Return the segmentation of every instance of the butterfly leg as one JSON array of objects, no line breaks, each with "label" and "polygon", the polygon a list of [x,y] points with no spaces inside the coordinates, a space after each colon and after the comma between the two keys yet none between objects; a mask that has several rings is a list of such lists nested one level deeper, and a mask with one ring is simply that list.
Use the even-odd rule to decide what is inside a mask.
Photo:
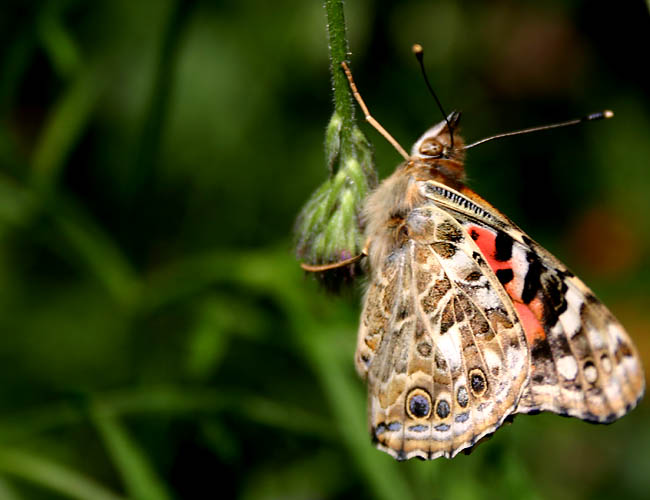
[{"label": "butterfly leg", "polygon": [[401,145],[383,128],[375,118],[371,116],[369,111],[359,92],[358,91],[350,70],[346,62],[341,62],[341,65],[346,75],[353,94],[364,114],[366,121],[372,125],[376,130],[388,140],[404,159],[408,161],[410,157]]}]

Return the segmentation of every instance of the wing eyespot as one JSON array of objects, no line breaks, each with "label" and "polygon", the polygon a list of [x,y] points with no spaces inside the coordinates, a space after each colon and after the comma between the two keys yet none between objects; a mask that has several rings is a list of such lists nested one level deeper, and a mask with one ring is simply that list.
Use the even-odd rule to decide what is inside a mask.
[{"label": "wing eyespot", "polygon": [[444,419],[448,417],[451,411],[449,403],[444,399],[439,399],[436,405],[436,414],[439,418],[444,420]]},{"label": "wing eyespot", "polygon": [[482,396],[486,392],[487,388],[487,382],[484,372],[479,368],[473,368],[469,373],[470,385],[472,392],[475,396]]},{"label": "wing eyespot", "polygon": [[460,386],[457,391],[456,397],[458,403],[462,408],[466,408],[469,402],[469,396],[467,390],[465,386]]},{"label": "wing eyespot", "polygon": [[409,417],[413,419],[426,419],[431,415],[432,407],[432,402],[430,394],[425,390],[421,388],[416,388],[411,390],[406,399],[406,411]]}]

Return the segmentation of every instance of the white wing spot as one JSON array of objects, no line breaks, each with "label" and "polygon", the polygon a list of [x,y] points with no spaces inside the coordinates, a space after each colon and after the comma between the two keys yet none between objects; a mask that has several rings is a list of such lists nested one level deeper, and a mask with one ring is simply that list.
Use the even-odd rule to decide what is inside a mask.
[{"label": "white wing spot", "polygon": [[620,326],[613,322],[610,322],[608,326],[608,332],[612,341],[612,345],[616,345],[616,340],[624,340],[625,336]]},{"label": "white wing spot", "polygon": [[585,368],[584,371],[585,380],[590,383],[594,383],[597,380],[598,374],[596,367],[592,364],[591,364]]},{"label": "white wing spot", "polygon": [[437,342],[437,346],[441,353],[447,360],[452,370],[458,370],[461,366],[461,361],[460,346],[457,341],[459,337],[458,325],[454,323],[445,334],[438,337]]},{"label": "white wing spot", "polygon": [[553,326],[550,331],[551,336],[554,337],[559,337],[563,335],[564,335],[564,329],[562,323],[558,320]]},{"label": "white wing spot", "polygon": [[498,354],[493,350],[487,347],[483,352],[484,358],[489,370],[491,371],[495,368],[499,369],[501,366],[501,360]]},{"label": "white wing spot", "polygon": [[501,303],[498,296],[492,289],[484,288],[477,288],[474,293],[474,301],[484,309],[495,309],[499,307]]},{"label": "white wing spot", "polygon": [[636,374],[640,372],[639,365],[635,357],[628,356],[624,356],[623,361],[623,365],[625,366],[625,370],[629,373],[632,374]]},{"label": "white wing spot", "polygon": [[474,261],[463,251],[457,251],[453,256],[450,261],[449,267],[453,269],[455,273],[462,276],[467,274],[473,270],[475,265]]},{"label": "white wing spot", "polygon": [[567,309],[560,317],[566,333],[571,337],[580,330],[581,324],[580,309],[583,302],[582,295],[579,291],[572,287],[569,287],[565,297],[567,302]]},{"label": "white wing spot", "polygon": [[604,349],[606,346],[604,337],[604,333],[595,328],[591,327],[587,331],[588,337],[593,349],[596,350]]},{"label": "white wing spot", "polygon": [[509,284],[509,285],[517,296],[521,296],[523,292],[524,281],[523,277],[527,275],[529,264],[526,257],[526,252],[521,244],[514,244],[512,252],[511,265],[514,272],[514,279]]},{"label": "white wing spot", "polygon": [[564,356],[557,361],[557,367],[559,374],[567,380],[574,380],[577,375],[578,371],[578,366],[576,361],[573,356]]}]

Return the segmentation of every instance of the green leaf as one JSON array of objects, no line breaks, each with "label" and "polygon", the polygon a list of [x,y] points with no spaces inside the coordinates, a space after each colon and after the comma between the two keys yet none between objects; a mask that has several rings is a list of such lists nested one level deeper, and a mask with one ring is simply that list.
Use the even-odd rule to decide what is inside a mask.
[{"label": "green leaf", "polygon": [[52,462],[44,458],[19,450],[14,450],[0,446],[0,473],[21,479],[56,492],[66,497],[83,500],[119,500],[123,498],[106,489],[89,478],[58,463]]},{"label": "green leaf", "polygon": [[34,150],[32,161],[33,166],[32,177],[34,184],[40,188],[48,190],[57,179],[70,153],[86,126],[100,93],[101,81],[100,71],[91,66],[83,69],[61,97],[49,115]]},{"label": "green leaf", "polygon": [[114,416],[102,405],[95,403],[92,408],[91,413],[92,420],[100,434],[118,472],[124,482],[130,498],[141,500],[169,500],[171,496],[164,484],[156,474],[152,466],[135,441],[131,438],[126,430]]}]

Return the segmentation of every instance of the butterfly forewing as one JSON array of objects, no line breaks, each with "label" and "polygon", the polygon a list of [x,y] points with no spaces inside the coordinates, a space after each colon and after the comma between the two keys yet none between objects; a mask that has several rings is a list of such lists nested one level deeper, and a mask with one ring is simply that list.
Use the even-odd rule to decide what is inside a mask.
[{"label": "butterfly forewing", "polygon": [[[636,405],[644,390],[644,378],[635,348],[621,325],[587,287],[553,256],[533,241],[499,212],[465,188],[467,196],[456,192],[457,198],[446,196],[445,207],[463,226],[475,242],[513,302],[525,332],[531,356],[530,379],[524,395],[517,408],[518,413],[549,411],[597,422],[610,422],[623,415]],[[430,193],[434,192],[429,181],[423,189]],[[435,186],[439,203],[441,189],[451,189]],[[484,217],[480,210],[485,210],[489,217]]]}]

